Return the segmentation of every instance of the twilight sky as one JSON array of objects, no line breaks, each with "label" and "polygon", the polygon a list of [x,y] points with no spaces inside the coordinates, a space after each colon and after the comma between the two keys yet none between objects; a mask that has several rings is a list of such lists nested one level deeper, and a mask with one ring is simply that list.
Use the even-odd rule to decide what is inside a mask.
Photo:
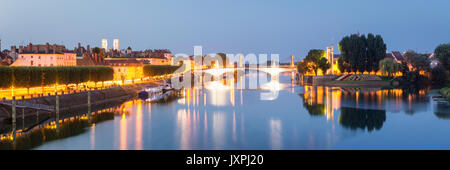
[{"label": "twilight sky", "polygon": [[332,43],[337,44],[343,36],[358,32],[362,34],[373,33],[382,35],[390,51],[403,51],[411,49],[421,52],[432,52],[437,45],[450,42],[450,1],[446,0],[348,0],[342,1],[330,0],[184,0],[22,0],[0,0],[0,38],[2,42],[2,49],[8,48],[12,45],[32,44],[42,44],[46,42],[62,44],[71,50],[80,41],[82,45],[101,46],[101,38],[107,38],[110,49],[114,38],[120,39],[120,48],[131,47],[138,50],[159,48],[170,49],[174,54],[179,53],[193,54],[193,45],[202,45],[204,53],[220,52],[231,53],[280,54],[281,61],[289,61],[289,54],[304,58],[309,49],[324,49]]}]

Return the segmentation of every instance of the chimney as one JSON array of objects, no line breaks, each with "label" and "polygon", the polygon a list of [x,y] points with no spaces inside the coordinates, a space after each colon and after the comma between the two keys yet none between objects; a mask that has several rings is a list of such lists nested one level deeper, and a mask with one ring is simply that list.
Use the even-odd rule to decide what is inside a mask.
[{"label": "chimney", "polygon": [[78,44],[78,49],[81,49],[81,45],[79,41]]},{"label": "chimney", "polygon": [[56,44],[53,44],[53,54],[56,54]]},{"label": "chimney", "polygon": [[47,42],[45,46],[45,54],[48,54],[49,52],[49,48],[50,46],[48,42]]},{"label": "chimney", "polygon": [[19,54],[23,53],[23,46],[19,46]]},{"label": "chimney", "polygon": [[27,51],[32,52],[33,51],[33,47],[32,49],[33,46],[32,43],[29,43]]}]

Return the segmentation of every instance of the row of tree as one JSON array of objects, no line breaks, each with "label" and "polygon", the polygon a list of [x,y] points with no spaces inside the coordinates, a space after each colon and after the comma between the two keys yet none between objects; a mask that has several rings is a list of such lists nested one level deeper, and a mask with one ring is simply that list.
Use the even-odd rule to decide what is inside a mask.
[{"label": "row of tree", "polygon": [[369,33],[367,37],[364,35],[354,34],[345,37],[340,41],[339,45],[339,49],[341,52],[341,56],[338,61],[338,65],[341,72],[366,72],[377,71],[379,68],[379,63],[386,55],[386,50],[387,48],[382,37],[379,35],[374,35]]},{"label": "row of tree", "polygon": [[144,75],[147,77],[155,76],[159,76],[167,74],[171,74],[175,72],[175,71],[181,67],[181,66],[163,65],[145,65],[143,68]]},{"label": "row of tree", "polygon": [[88,66],[84,67],[78,66],[70,66],[68,67],[0,67],[0,79],[3,81],[0,81],[0,88],[8,88],[12,87],[19,88],[28,88],[32,87],[45,86],[57,84],[66,84],[64,85],[73,84],[78,84],[91,81],[96,83],[101,82],[113,80],[114,71],[111,67],[97,66]]}]

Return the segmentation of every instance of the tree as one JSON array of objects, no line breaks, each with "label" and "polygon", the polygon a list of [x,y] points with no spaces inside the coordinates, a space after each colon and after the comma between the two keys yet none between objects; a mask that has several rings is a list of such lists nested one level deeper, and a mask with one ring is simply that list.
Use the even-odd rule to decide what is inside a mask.
[{"label": "tree", "polygon": [[227,67],[227,63],[228,61],[225,53],[219,53],[217,54],[221,59],[222,57],[222,60],[223,66],[221,67],[226,68]]},{"label": "tree", "polygon": [[379,61],[385,57],[386,45],[384,41],[380,35],[375,36],[370,33],[367,38],[363,35],[352,34],[352,35],[344,37],[340,42],[338,47],[341,52],[341,57],[338,62],[341,72],[345,72],[346,71],[351,72],[355,72],[357,71],[362,72],[366,71],[370,72],[373,71],[377,71],[379,66]]},{"label": "tree", "polygon": [[448,44],[442,44],[437,47],[434,52],[435,56],[444,67],[447,71],[450,71],[450,43]]},{"label": "tree", "polygon": [[402,64],[395,62],[393,59],[389,58],[385,58],[379,62],[379,66],[381,71],[383,75],[387,75],[388,77],[392,77],[392,74],[397,72],[401,71],[402,67]]},{"label": "tree", "polygon": [[314,50],[310,50],[304,60],[310,69],[310,70],[314,71],[314,73],[317,77],[319,67],[318,65],[319,61],[323,58],[325,58],[326,54],[324,50],[316,49],[312,49]]},{"label": "tree", "polygon": [[438,65],[440,66],[435,67],[431,70],[432,84],[436,85],[440,85],[440,86],[444,85],[445,86],[448,80],[446,69],[445,70],[444,66]]},{"label": "tree", "polygon": [[411,66],[412,70],[411,71],[419,72],[422,71],[429,71],[430,69],[430,64],[431,62],[427,54],[419,54],[412,50],[408,50],[404,55],[406,57],[407,61]]},{"label": "tree", "polygon": [[306,74],[309,70],[310,72],[310,69],[307,64],[303,59],[302,61],[298,62],[297,65],[297,69],[298,73],[302,74]]},{"label": "tree", "polygon": [[320,68],[324,74],[325,74],[327,70],[331,68],[331,64],[329,63],[327,58],[324,57],[320,59],[317,64],[318,68]]}]

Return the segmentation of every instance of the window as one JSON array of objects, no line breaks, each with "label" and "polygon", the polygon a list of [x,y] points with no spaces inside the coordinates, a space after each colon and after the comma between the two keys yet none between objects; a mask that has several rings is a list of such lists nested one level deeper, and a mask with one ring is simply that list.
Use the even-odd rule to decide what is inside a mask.
[{"label": "window", "polygon": [[30,65],[33,66],[33,61],[31,61]]},{"label": "window", "polygon": [[41,56],[38,56],[39,59],[41,59]]},{"label": "window", "polygon": [[33,56],[30,57],[33,58]]}]

